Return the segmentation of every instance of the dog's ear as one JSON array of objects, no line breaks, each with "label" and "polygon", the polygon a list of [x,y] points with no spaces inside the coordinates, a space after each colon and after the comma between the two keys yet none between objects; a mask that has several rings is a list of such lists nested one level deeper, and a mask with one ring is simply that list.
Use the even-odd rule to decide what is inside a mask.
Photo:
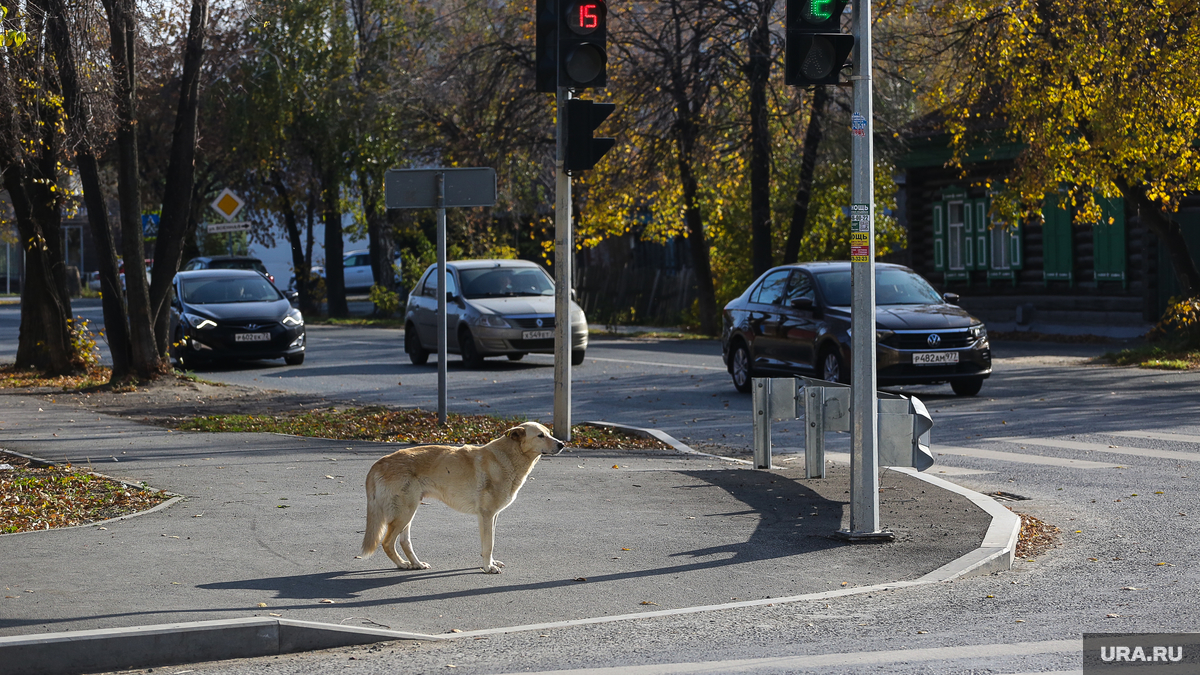
[{"label": "dog's ear", "polygon": [[514,427],[507,432],[508,437],[514,441],[520,441],[526,437],[526,431],[524,427]]}]

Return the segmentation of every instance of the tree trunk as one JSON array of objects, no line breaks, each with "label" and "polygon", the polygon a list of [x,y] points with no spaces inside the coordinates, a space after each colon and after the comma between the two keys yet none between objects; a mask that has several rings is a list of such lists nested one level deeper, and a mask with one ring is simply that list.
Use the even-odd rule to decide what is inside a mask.
[{"label": "tree trunk", "polygon": [[340,186],[335,174],[330,170],[322,173],[322,206],[325,235],[326,277],[327,304],[329,316],[343,318],[349,315],[346,297],[343,258],[344,253],[342,215],[338,205]]},{"label": "tree trunk", "polygon": [[[360,193],[367,225],[369,253],[374,280],[374,284],[389,292],[396,292],[395,274],[393,270],[394,246],[390,228],[387,225],[384,211],[379,208],[379,182],[373,180],[361,168],[359,174]],[[374,313],[381,315],[381,309],[377,306]]]},{"label": "tree trunk", "polygon": [[69,375],[83,372],[84,366],[72,346],[69,318],[71,311],[69,298],[65,290],[65,277],[61,243],[58,198],[47,187],[44,177],[30,177],[17,169],[31,170],[29,164],[10,166],[4,173],[4,187],[9,193],[21,240],[26,253],[25,279],[22,285],[21,320],[15,364],[18,368],[36,369],[50,375]]},{"label": "tree trunk", "polygon": [[141,379],[154,379],[163,372],[153,330],[148,287],[145,271],[145,253],[142,229],[136,125],[136,9],[132,0],[103,0],[108,16],[116,105],[116,147],[120,230],[124,262],[126,295],[129,318],[131,374]]},{"label": "tree trunk", "polygon": [[1123,179],[1118,179],[1114,182],[1125,198],[1133,202],[1138,208],[1140,217],[1147,226],[1161,239],[1184,297],[1191,298],[1200,295],[1200,272],[1189,250],[1180,225],[1157,203],[1148,197],[1144,186],[1140,185],[1135,186]]},{"label": "tree trunk", "polygon": [[767,98],[771,61],[771,48],[769,22],[773,1],[761,0],[756,25],[749,35],[749,51],[748,76],[749,92],[750,200],[752,264],[755,277],[760,275],[772,266],[771,214],[770,207],[770,173],[771,153]]},{"label": "tree trunk", "polygon": [[812,98],[810,116],[802,146],[800,174],[793,209],[791,224],[782,263],[787,264],[798,262],[800,245],[806,232],[811,193],[816,161],[823,134],[822,126],[829,97],[825,87],[816,87]]},{"label": "tree trunk", "polygon": [[179,100],[164,190],[158,236],[155,247],[155,262],[150,290],[149,302],[156,338],[156,348],[165,368],[169,368],[167,349],[170,340],[169,305],[174,277],[179,268],[185,234],[189,227],[189,216],[192,210],[198,114],[200,95],[200,70],[203,62],[208,16],[208,0],[192,0],[188,33],[185,42]]},{"label": "tree trunk", "polygon": [[126,309],[120,287],[116,249],[111,225],[108,219],[106,199],[100,181],[99,168],[92,142],[92,133],[89,125],[91,110],[80,88],[74,52],[72,48],[65,0],[47,0],[48,35],[58,69],[68,126],[75,138],[77,150],[74,160],[79,171],[88,220],[97,249],[96,253],[99,269],[105,331],[113,364],[111,380],[123,381],[129,375],[129,337],[126,320]]}]

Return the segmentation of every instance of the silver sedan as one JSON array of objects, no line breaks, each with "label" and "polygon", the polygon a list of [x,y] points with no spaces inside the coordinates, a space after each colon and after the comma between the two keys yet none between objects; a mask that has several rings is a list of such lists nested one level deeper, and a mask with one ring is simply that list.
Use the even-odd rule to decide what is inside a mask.
[{"label": "silver sedan", "polygon": [[[554,353],[555,282],[543,268],[532,262],[517,260],[463,260],[447,262],[447,334],[448,352],[460,354],[468,367],[478,367],[485,357],[503,355],[512,360],[518,360],[528,353]],[[413,364],[425,364],[430,354],[437,351],[437,315],[438,295],[436,265],[430,265],[409,295],[405,318],[405,350]],[[571,305],[572,363],[577,366],[583,362],[588,342],[587,320],[582,309],[572,300]]]}]

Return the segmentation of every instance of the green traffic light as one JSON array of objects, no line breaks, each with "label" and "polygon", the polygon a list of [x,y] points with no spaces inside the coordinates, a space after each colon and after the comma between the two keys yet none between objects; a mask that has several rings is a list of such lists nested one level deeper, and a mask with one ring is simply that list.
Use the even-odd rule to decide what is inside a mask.
[{"label": "green traffic light", "polygon": [[834,0],[808,0],[807,5],[806,20],[812,22],[823,22],[829,20],[832,15],[831,6]]}]

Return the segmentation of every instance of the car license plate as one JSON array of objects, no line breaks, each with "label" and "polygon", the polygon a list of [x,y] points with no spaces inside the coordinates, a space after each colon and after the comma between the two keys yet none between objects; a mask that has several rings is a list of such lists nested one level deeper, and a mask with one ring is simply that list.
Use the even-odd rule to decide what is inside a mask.
[{"label": "car license plate", "polygon": [[944,352],[927,352],[913,353],[911,362],[915,365],[934,365],[957,364],[959,361],[959,353],[955,351],[948,351]]},{"label": "car license plate", "polygon": [[257,333],[241,333],[235,334],[235,342],[248,342],[271,341],[271,334],[267,332],[259,332]]},{"label": "car license plate", "polygon": [[522,338],[527,340],[546,339],[554,338],[554,331],[550,330],[543,330],[539,331],[524,331],[522,334]]}]

